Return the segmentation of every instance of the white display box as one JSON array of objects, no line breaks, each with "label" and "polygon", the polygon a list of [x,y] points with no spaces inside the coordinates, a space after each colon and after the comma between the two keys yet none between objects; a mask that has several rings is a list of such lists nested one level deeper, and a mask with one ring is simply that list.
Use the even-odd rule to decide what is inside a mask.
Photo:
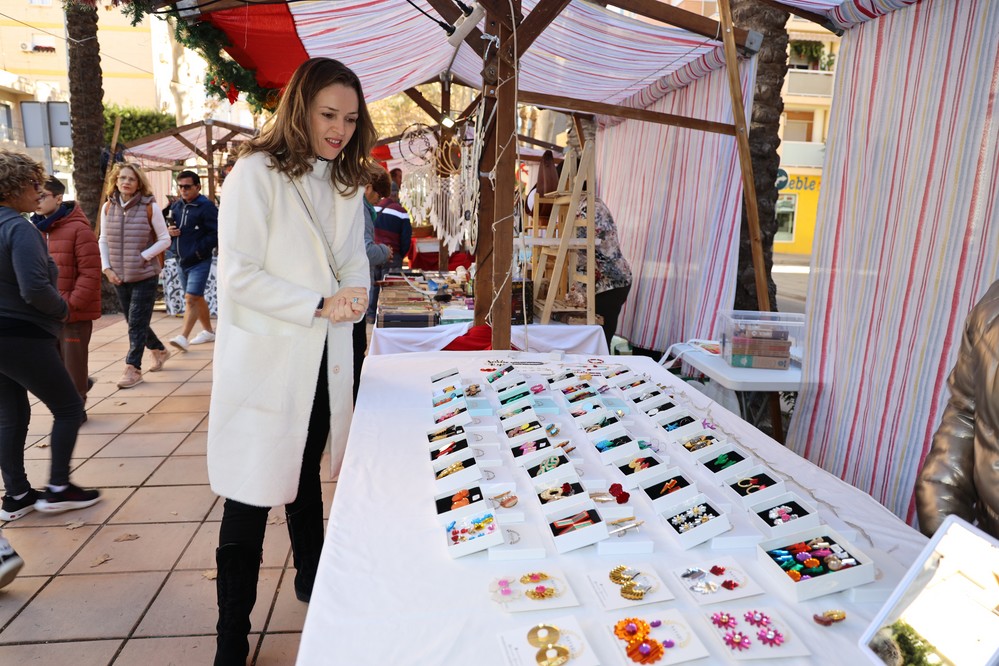
[{"label": "white display box", "polygon": [[547,379],[547,382],[551,385],[570,379],[575,378],[576,374],[570,370],[565,371]]},{"label": "white display box", "polygon": [[526,385],[529,380],[526,376],[519,372],[509,373],[500,379],[495,381],[490,384],[497,393],[510,389],[512,387],[522,385]]},{"label": "white display box", "polygon": [[[660,514],[667,527],[667,532],[676,539],[682,548],[689,549],[707,541],[731,529],[731,524],[727,515],[703,494],[699,494],[682,503],[675,505]],[[715,517],[684,532],[680,532],[672,523],[673,519],[700,505],[706,505],[708,513],[714,513]]]},{"label": "white display box", "polygon": [[467,405],[469,414],[476,417],[489,416],[493,414],[493,409],[491,404],[487,398],[466,398],[465,401]]},{"label": "white display box", "polygon": [[[479,485],[473,485],[469,487],[459,489],[454,492],[449,492],[438,494],[434,498],[436,510],[440,519],[454,520],[458,516],[474,513],[489,513],[490,505],[485,494]],[[468,505],[452,508],[459,492],[467,492]]]},{"label": "white display box", "polygon": [[619,364],[614,366],[609,367],[604,371],[603,375],[606,380],[610,381],[615,379],[619,382],[623,380],[627,374],[634,374],[630,367],[622,364]]},{"label": "white display box", "polygon": [[[664,460],[649,449],[639,451],[633,455],[623,456],[613,461],[612,465],[619,471],[622,478],[622,485],[629,490],[638,488],[643,480],[655,475],[666,466]],[[642,468],[638,466],[632,467],[632,463],[642,458],[647,467]]]},{"label": "white display box", "polygon": [[539,530],[531,525],[523,524],[508,526],[506,522],[502,522],[502,527],[504,539],[504,543],[488,548],[488,558],[492,561],[499,561],[544,559],[547,555],[545,543]]},{"label": "white display box", "polygon": [[534,416],[534,399],[530,397],[529,396],[505,406],[497,411],[497,415],[502,423],[507,421]]},{"label": "white display box", "polygon": [[602,399],[607,409],[619,415],[631,415],[632,409],[629,403],[619,398],[603,396]]},{"label": "white display box", "polygon": [[575,420],[577,425],[590,440],[597,441],[604,438],[602,435],[607,429],[616,425],[621,426],[621,418],[616,414],[608,410],[600,410],[583,417]]},{"label": "white display box", "polygon": [[502,424],[504,434],[511,443],[522,440],[525,437],[532,439],[545,433],[544,427],[538,419],[536,414],[520,419],[512,419]]},{"label": "white display box", "polygon": [[656,416],[661,413],[667,412],[674,409],[678,406],[670,396],[662,394],[634,404],[636,409],[645,414],[651,418]]},{"label": "white display box", "polygon": [[[482,478],[482,471],[476,462],[473,452],[467,449],[462,454],[454,456],[449,456],[442,460],[434,461],[433,466],[435,489],[438,494],[453,492],[463,487],[467,487]],[[460,461],[464,468],[440,478],[436,478],[439,473],[451,465]]]},{"label": "white display box", "polygon": [[[450,518],[439,517],[444,532],[443,536],[449,556],[455,558],[482,551],[502,543],[504,539],[503,532],[493,512],[485,508],[485,511],[465,514]],[[481,534],[466,541],[455,541],[455,539],[467,538],[468,534]],[[483,520],[488,521],[483,529],[477,529],[476,525],[482,524]]]},{"label": "white display box", "polygon": [[[614,460],[629,456],[634,457],[639,453],[639,446],[637,441],[633,439],[627,431],[622,426],[614,426],[603,433],[602,439],[592,441],[594,447],[597,451],[602,463],[606,465],[612,464]],[[604,441],[612,443],[611,448],[601,450],[597,445]]]},{"label": "white display box", "polygon": [[588,388],[564,397],[571,410],[575,404],[598,396],[596,389]]},{"label": "white display box", "polygon": [[583,390],[595,388],[587,381],[581,379],[577,376],[554,383],[549,386],[552,391],[557,391],[563,395],[570,395]]},{"label": "white display box", "polygon": [[439,427],[443,427],[449,425],[464,425],[471,422],[472,418],[464,401],[457,401],[432,412],[433,423]]},{"label": "white display box", "polygon": [[608,525],[609,537],[597,543],[597,555],[608,556],[643,554],[654,553],[654,542],[649,531],[643,531],[650,525],[644,524],[637,527],[615,534],[611,533],[620,526]]},{"label": "white display box", "polygon": [[744,449],[732,443],[728,443],[719,447],[708,447],[714,449],[711,455],[698,456],[698,463],[707,470],[714,481],[719,484],[728,476],[732,474],[739,474],[743,471],[751,468],[756,464],[756,460]]},{"label": "white display box", "polygon": [[441,441],[460,435],[465,434],[465,429],[462,425],[448,424],[441,427],[436,427],[427,431],[428,442],[432,444]]},{"label": "white display box", "polygon": [[459,387],[459,388],[433,396],[432,401],[432,407],[435,409],[439,408],[458,400],[465,399],[466,397],[463,389]]},{"label": "white display box", "polygon": [[636,388],[625,394],[625,398],[635,404],[641,403],[655,398],[665,396],[664,392],[657,386],[653,384],[648,384]]},{"label": "white display box", "polygon": [[503,459],[499,445],[494,444],[479,444],[471,448],[478,464],[484,466],[495,466],[503,464]]},{"label": "white display box", "polygon": [[[559,468],[556,473],[539,482],[532,482],[533,490],[543,510],[557,504],[572,505],[590,502],[588,491],[572,468]],[[553,499],[548,499],[542,495],[550,489],[561,489],[564,484],[570,484],[573,494],[557,496]]]},{"label": "white display box", "polygon": [[499,399],[509,395],[513,392],[526,390],[530,392],[528,381],[522,377],[518,376],[500,386],[493,386]]},{"label": "white display box", "polygon": [[[678,439],[674,438],[674,441],[678,449],[690,455],[693,459],[697,460],[702,456],[711,455],[718,446],[726,443],[726,440],[721,436],[708,429],[702,429]],[[701,446],[702,441],[710,442],[707,445]]]},{"label": "white display box", "polygon": [[601,398],[592,398],[573,405],[569,411],[569,415],[575,420],[587,417],[594,413],[607,410]]},{"label": "white display box", "polygon": [[553,399],[546,397],[534,397],[535,405],[534,409],[538,414],[547,415],[557,414],[561,412],[560,406]]},{"label": "white display box", "polygon": [[[555,448],[551,452],[549,456],[542,456],[537,460],[533,462],[531,466],[525,467],[529,477],[533,479],[535,483],[547,482],[549,475],[557,472],[559,468],[564,467],[571,469],[575,469],[567,455],[560,449]],[[553,467],[551,463],[551,459],[556,459]]]},{"label": "white display box", "polygon": [[518,386],[507,391],[497,396],[501,407],[505,407],[515,402],[524,398],[528,398],[532,396],[529,388],[525,386]]},{"label": "white display box", "polygon": [[[721,482],[731,495],[735,496],[740,504],[748,509],[751,505],[767,502],[787,491],[784,482],[773,470],[764,465],[756,465],[737,474],[730,475]],[[751,483],[742,488],[737,484],[744,483],[752,479],[757,479],[760,483],[755,484]],[[746,492],[749,487],[760,484],[767,486],[751,492]]]},{"label": "white display box", "polygon": [[636,390],[640,391],[650,387],[655,387],[655,384],[651,383],[648,379],[639,375],[623,378],[623,381],[613,381],[612,385],[629,396]]},{"label": "white display box", "polygon": [[[545,511],[547,524],[546,528],[552,536],[557,552],[561,554],[587,546],[608,538],[608,526],[592,501],[576,504],[556,503],[542,506],[543,510],[550,509],[550,511]],[[587,523],[582,527],[568,529],[569,525]]]},{"label": "white display box", "polygon": [[467,433],[435,442],[429,444],[429,454],[431,463],[435,463],[440,461],[444,461],[450,458],[461,459],[463,453],[468,451],[470,447]]},{"label": "white display box", "polygon": [[491,385],[495,384],[497,381],[515,371],[515,367],[512,365],[507,365],[487,374],[485,377],[486,382]]},{"label": "white display box", "polygon": [[[638,485],[638,489],[648,497],[657,513],[661,513],[669,508],[686,501],[697,495],[699,491],[694,483],[676,467],[660,467],[654,473],[643,477]],[[671,482],[675,481],[676,490],[662,489]]]},{"label": "white display box", "polygon": [[495,426],[485,425],[470,425],[464,427],[465,433],[469,440],[469,444],[473,446],[485,444],[494,445],[500,445],[500,440]]},{"label": "white display box", "polygon": [[683,435],[680,433],[687,432],[692,426],[697,430],[702,429],[699,419],[684,408],[673,410],[657,415],[653,420],[659,428],[665,431],[667,438],[672,438],[674,441]]},{"label": "white display box", "polygon": [[[760,569],[782,596],[794,602],[800,602],[868,583],[874,580],[875,567],[871,558],[851,544],[837,532],[826,525],[819,526],[790,533],[781,537],[762,541],[757,546],[757,554],[761,564]],[[821,538],[844,549],[849,556],[857,561],[858,565],[795,581],[768,552],[782,549],[800,542],[807,543],[817,538]]]},{"label": "white display box", "polygon": [[537,439],[532,440],[530,439],[510,445],[510,450],[514,458],[515,463],[521,467],[532,467],[537,461],[558,453],[549,438],[540,435]]},{"label": "white display box", "polygon": [[[757,527],[761,529],[766,537],[779,538],[798,531],[819,526],[820,520],[816,507],[793,492],[787,492],[760,503],[751,505],[748,509],[751,519]],[[797,518],[774,525],[773,520],[759,515],[762,511],[767,517],[770,510],[783,505],[788,506],[793,509],[800,509],[792,512],[799,517]]]},{"label": "white display box", "polygon": [[432,386],[436,389],[440,383],[451,378],[457,379],[460,378],[460,373],[457,367],[453,367],[432,375],[430,378]]}]

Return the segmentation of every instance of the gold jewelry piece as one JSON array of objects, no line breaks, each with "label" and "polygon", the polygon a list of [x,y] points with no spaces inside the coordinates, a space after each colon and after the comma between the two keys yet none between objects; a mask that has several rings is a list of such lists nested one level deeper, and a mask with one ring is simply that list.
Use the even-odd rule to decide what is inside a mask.
[{"label": "gold jewelry piece", "polygon": [[458,461],[441,470],[436,477],[438,480],[446,477],[456,472],[460,471],[464,469],[464,461]]},{"label": "gold jewelry piece", "polygon": [[622,585],[631,580],[640,573],[638,570],[622,565],[618,565],[609,572],[609,579],[614,583],[618,585]]},{"label": "gold jewelry piece", "polygon": [[545,502],[549,502],[563,498],[563,493],[561,487],[550,487],[540,492],[539,495]]},{"label": "gold jewelry piece", "polygon": [[633,517],[623,518],[608,522],[608,525],[615,526],[621,525],[635,520],[635,516],[631,516]]},{"label": "gold jewelry piece", "polygon": [[655,586],[650,582],[641,582],[636,579],[632,579],[624,584],[620,591],[622,597],[629,600],[639,601],[643,599],[645,595],[653,590]]},{"label": "gold jewelry piece", "polygon": [[528,598],[539,601],[556,597],[559,593],[554,587],[543,585],[539,585],[526,591],[525,593]]},{"label": "gold jewelry piece", "polygon": [[543,572],[533,572],[522,575],[520,578],[520,583],[525,584],[530,584],[537,583],[542,581],[549,580],[549,576]]},{"label": "gold jewelry piece", "polygon": [[559,629],[553,625],[539,624],[529,630],[527,637],[527,641],[531,646],[540,648],[558,642],[560,635]]},{"label": "gold jewelry piece", "polygon": [[491,500],[503,508],[510,508],[514,506],[518,503],[519,499],[516,495],[513,495],[509,490],[491,498]]},{"label": "gold jewelry piece", "polygon": [[590,498],[597,502],[603,503],[616,501],[616,499],[608,493],[598,492],[596,493],[590,493]]},{"label": "gold jewelry piece", "polygon": [[568,648],[564,646],[556,644],[550,644],[540,649],[536,655],[536,659],[538,666],[562,666],[568,662],[571,654]]},{"label": "gold jewelry piece", "polygon": [[636,529],[637,532],[640,526],[645,522],[640,520],[623,526],[616,529],[612,530],[607,534],[611,535],[615,535],[622,536],[626,532],[631,529]]}]

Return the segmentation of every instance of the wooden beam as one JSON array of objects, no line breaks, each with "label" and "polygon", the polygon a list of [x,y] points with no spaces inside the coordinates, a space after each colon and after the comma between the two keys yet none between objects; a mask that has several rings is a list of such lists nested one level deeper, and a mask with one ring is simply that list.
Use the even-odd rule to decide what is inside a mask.
[{"label": "wooden beam", "polygon": [[216,173],[214,163],[213,140],[213,123],[206,123],[205,127],[206,135],[206,155],[208,182],[208,199],[214,203],[215,199],[215,179]]},{"label": "wooden beam", "polygon": [[523,135],[519,134],[517,136],[519,141],[550,150],[559,152],[563,152],[567,149],[558,145]]},{"label": "wooden beam", "polygon": [[518,99],[522,103],[551,108],[614,116],[655,123],[671,125],[691,129],[735,136],[735,129],[733,125],[623,106],[551,95],[521,90],[518,94]]},{"label": "wooden beam", "polygon": [[[709,18],[668,4],[659,0],[608,0],[605,4],[657,21],[668,24],[711,39],[722,41],[721,24]],[[747,48],[746,43],[749,36],[749,31],[735,27],[734,32],[735,42],[739,49],[754,54],[759,48],[758,44],[755,49]]]},{"label": "wooden beam", "polygon": [[[561,13],[571,0],[540,0],[534,8],[517,29],[517,58],[519,59],[530,47],[555,18]],[[512,39],[502,44],[506,48],[512,48]]]},{"label": "wooden beam", "polygon": [[425,112],[430,116],[434,123],[439,123],[441,119],[441,111],[428,100],[415,88],[404,89],[405,94],[413,101]]},{"label": "wooden beam", "polygon": [[827,16],[792,6],[785,5],[775,0],[757,0],[761,4],[766,5],[786,12],[817,24],[834,34],[841,37],[845,32],[843,28],[836,24],[830,19]]},{"label": "wooden beam", "polygon": [[758,306],[762,311],[770,311],[769,291],[763,254],[756,194],[751,155],[748,140],[748,126],[746,121],[740,76],[732,28],[732,21],[729,0],[719,0],[718,5],[723,31],[726,67],[728,75],[734,123],[737,130],[736,139],[743,184],[743,191],[749,231],[757,294]]},{"label": "wooden beam", "polygon": [[197,146],[180,134],[175,134],[177,135],[173,135],[175,139],[184,145],[197,155],[203,159],[207,162],[208,158],[206,154],[200,150]]},{"label": "wooden beam", "polygon": [[[462,15],[462,11],[450,0],[427,0],[431,7],[448,23],[453,25],[456,20]],[[464,42],[481,58],[485,58],[485,42],[482,38],[482,32],[476,27],[465,37]]]},{"label": "wooden beam", "polygon": [[459,114],[456,120],[463,120],[467,118],[474,110],[478,105],[481,99],[481,93],[477,93],[467,107]]}]

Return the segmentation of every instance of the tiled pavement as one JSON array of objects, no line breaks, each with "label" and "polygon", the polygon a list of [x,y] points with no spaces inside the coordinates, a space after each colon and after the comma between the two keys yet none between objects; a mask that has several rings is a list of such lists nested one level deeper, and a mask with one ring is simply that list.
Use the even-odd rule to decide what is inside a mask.
[{"label": "tiled pavement", "polygon": [[[144,383],[127,390],[116,389],[128,344],[126,326],[119,316],[97,321],[90,352],[90,371],[96,382],[87,405],[89,420],[82,426],[74,454],[72,478],[77,485],[102,488],[103,500],[87,509],[54,515],[31,514],[2,528],[26,563],[17,580],[0,592],[0,664],[154,666],[211,664],[214,652],[215,594],[214,557],[222,506],[208,486],[205,457],[213,343],[192,347],[188,354],[174,353],[160,373],[144,373]],[[294,575],[283,509],[275,508],[269,518],[256,605],[252,618],[251,651],[256,665],[293,665],[307,606],[295,599],[292,582]],[[49,414],[41,403],[34,405],[26,452],[26,467],[34,488],[47,482]],[[182,321],[156,312],[152,327],[164,342],[178,333]],[[335,484],[323,483],[327,515]]]}]

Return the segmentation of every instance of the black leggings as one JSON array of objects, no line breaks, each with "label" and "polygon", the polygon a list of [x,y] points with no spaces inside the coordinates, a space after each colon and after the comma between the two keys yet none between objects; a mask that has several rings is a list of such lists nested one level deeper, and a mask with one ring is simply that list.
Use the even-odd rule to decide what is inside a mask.
[{"label": "black leggings", "polygon": [[[287,513],[292,514],[315,504],[322,505],[320,468],[321,460],[329,434],[331,413],[330,409],[326,351],[324,350],[321,361],[313,406],[310,417],[296,499],[285,506]],[[259,507],[248,505],[232,499],[225,499],[218,545],[241,544],[257,552],[262,548],[269,507]]]},{"label": "black leggings", "polygon": [[52,413],[54,418],[50,441],[51,447],[51,468],[49,484],[59,486],[69,484],[70,461],[83,415],[83,402],[63,363],[56,338],[36,338],[0,337],[0,467],[7,495],[13,496],[29,491],[31,487],[24,469],[24,451],[31,414],[28,392],[38,397]]},{"label": "black leggings", "polygon": [[595,314],[603,316],[603,328],[608,347],[610,348],[612,339],[616,331],[620,313],[629,294],[630,286],[616,288],[596,294],[594,308]]}]

